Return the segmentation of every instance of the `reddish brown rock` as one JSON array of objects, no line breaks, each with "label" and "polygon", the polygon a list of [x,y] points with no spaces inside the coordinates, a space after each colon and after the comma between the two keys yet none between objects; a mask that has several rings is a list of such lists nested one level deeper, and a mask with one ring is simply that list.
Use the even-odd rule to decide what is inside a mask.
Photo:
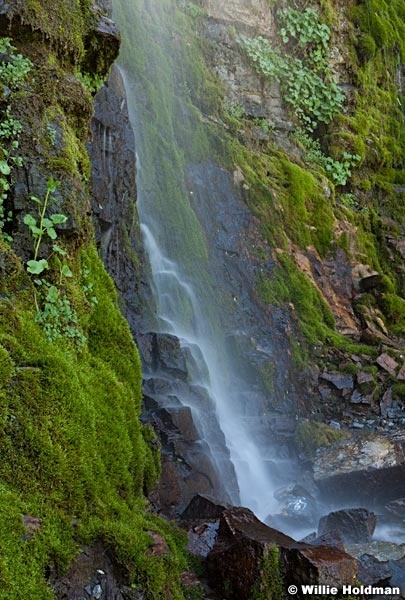
[{"label": "reddish brown rock", "polygon": [[364,371],[360,371],[356,376],[357,382],[359,386],[361,386],[365,384],[369,384],[374,382],[374,378],[372,374]]},{"label": "reddish brown rock", "polygon": [[356,559],[342,551],[338,548],[329,546],[309,546],[304,548],[299,547],[281,550],[281,554],[286,574],[285,583],[287,587],[292,584],[296,585],[307,584],[333,586],[340,588],[344,584],[353,585],[357,578],[358,567]]},{"label": "reddish brown rock", "polygon": [[[221,593],[222,597],[231,600],[247,600],[269,590],[276,585],[283,587],[293,584],[299,585],[303,583],[314,584],[336,585],[340,586],[344,583],[354,583],[357,573],[357,564],[355,559],[336,547],[316,546],[300,543],[260,522],[251,511],[243,508],[233,508],[227,510],[222,514],[216,543],[207,560],[208,573],[212,585]],[[285,582],[281,580],[284,572]]]},{"label": "reddish brown rock", "polygon": [[340,390],[353,389],[354,384],[353,383],[353,376],[341,373],[327,372],[323,372],[320,378],[331,383],[336,389]]},{"label": "reddish brown rock", "polygon": [[229,505],[225,503],[220,503],[210,496],[202,494],[196,494],[192,499],[181,516],[182,520],[197,520],[218,519],[227,508],[229,508]]}]

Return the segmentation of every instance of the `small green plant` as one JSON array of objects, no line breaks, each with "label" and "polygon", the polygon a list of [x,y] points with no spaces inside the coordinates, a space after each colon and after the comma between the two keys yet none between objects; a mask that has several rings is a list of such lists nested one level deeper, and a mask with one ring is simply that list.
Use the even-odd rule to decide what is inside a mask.
[{"label": "small green plant", "polygon": [[76,74],[76,76],[92,95],[94,95],[100,90],[104,83],[104,79],[101,75],[86,73],[87,72],[81,73],[79,70]]},{"label": "small green plant", "polygon": [[76,312],[72,307],[70,301],[63,292],[54,285],[42,279],[36,279],[35,282],[42,300],[41,309],[37,310],[35,321],[41,325],[49,342],[53,342],[61,338],[72,340],[79,349],[84,346],[87,340],[78,327],[78,317]]},{"label": "small green plant", "polygon": [[[71,278],[73,274],[65,259],[67,253],[59,244],[55,243],[57,236],[55,227],[67,221],[67,216],[59,213],[51,214],[48,218],[46,215],[51,203],[56,201],[53,195],[60,184],[52,177],[48,179],[44,199],[32,195],[30,199],[38,205],[38,215],[26,214],[23,221],[28,227],[34,240],[33,259],[27,261],[27,271],[33,275],[40,275],[46,270],[50,269],[50,259],[58,267],[58,286],[42,278],[34,278],[35,290],[35,303],[37,310],[35,319],[42,327],[48,340],[53,342],[59,338],[71,339],[79,350],[85,344],[86,338],[78,328],[78,317],[76,312],[72,307],[69,299],[62,289],[64,278]],[[45,238],[49,238],[53,242],[51,254],[46,258],[40,258],[41,246]]]},{"label": "small green plant", "polygon": [[24,57],[20,53],[15,53],[16,49],[11,43],[11,38],[0,38],[0,54],[6,55],[7,58],[2,60],[0,63],[0,81],[3,85],[13,89],[17,89],[22,81],[23,81],[30,71],[32,67],[32,63],[29,59]]},{"label": "small green plant", "polygon": [[[24,222],[30,229],[34,242],[34,255],[33,259],[27,262],[27,272],[37,275],[49,268],[48,260],[43,258],[38,260],[38,256],[42,241],[45,235],[53,241],[58,237],[54,226],[67,222],[67,218],[65,215],[56,213],[47,218],[45,215],[50,202],[55,201],[52,195],[60,184],[51,177],[47,182],[47,188],[44,200],[32,195],[31,200],[38,204],[38,219],[30,214],[26,214],[24,218]],[[54,254],[64,255],[64,251],[55,243],[53,249]],[[65,264],[61,269],[61,274],[67,275],[70,270]]]},{"label": "small green plant", "polygon": [[274,126],[268,119],[264,118],[258,118],[254,121],[255,125],[256,125],[262,129],[263,133],[268,134],[272,133],[274,130]]},{"label": "small green plant", "polygon": [[243,106],[240,105],[229,101],[226,101],[224,105],[224,111],[227,117],[231,119],[238,120],[240,120],[246,117],[246,112]]},{"label": "small green plant", "polygon": [[85,295],[87,300],[93,309],[98,303],[98,299],[94,291],[94,286],[90,279],[90,270],[86,267],[82,267],[82,289]]},{"label": "small green plant", "polygon": [[290,8],[277,10],[277,20],[280,26],[280,35],[285,47],[285,51],[271,45],[269,41],[261,36],[254,38],[241,37],[241,43],[258,71],[267,77],[279,82],[286,101],[292,106],[297,117],[308,131],[313,131],[320,122],[328,123],[342,110],[345,97],[332,78],[328,62],[328,56],[330,41],[330,28],[320,21],[318,13],[310,8],[300,11]]},{"label": "small green plant", "polygon": [[279,32],[285,44],[289,43],[291,38],[297,41],[299,48],[306,48],[310,58],[315,64],[323,62],[329,49],[330,35],[331,35],[330,28],[325,24],[320,22],[318,14],[315,10],[307,7],[304,11],[300,11],[290,8],[286,8],[277,10],[277,18],[282,27]]},{"label": "small green plant", "polygon": [[258,71],[268,78],[279,82],[286,101],[292,106],[297,117],[308,131],[313,131],[320,122],[328,123],[342,110],[345,97],[326,69],[315,68],[304,59],[297,58],[293,56],[283,54],[278,48],[272,47],[269,41],[261,36],[251,39],[242,36],[241,40],[242,44]]},{"label": "small green plant", "polygon": [[321,149],[319,141],[312,139],[304,129],[297,129],[292,136],[301,143],[306,152],[305,157],[307,161],[321,166],[325,171],[327,176],[337,185],[345,186],[352,173],[352,168],[356,166],[362,158],[358,155],[344,152],[341,160],[337,160],[324,154]]},{"label": "small green plant", "polygon": [[194,3],[195,2],[185,1],[184,0],[180,2],[180,9],[189,15],[191,18],[196,19],[206,15],[206,11],[200,6]]},{"label": "small green plant", "polygon": [[58,133],[56,129],[56,128],[49,124],[48,124],[46,128],[49,141],[52,146],[55,146],[57,142]]}]

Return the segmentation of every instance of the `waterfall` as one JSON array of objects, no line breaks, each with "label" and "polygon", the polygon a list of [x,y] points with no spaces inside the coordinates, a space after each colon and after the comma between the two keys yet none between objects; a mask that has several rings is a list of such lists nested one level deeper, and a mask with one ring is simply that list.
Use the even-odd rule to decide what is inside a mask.
[{"label": "waterfall", "polygon": [[[252,420],[257,422],[261,419],[254,404],[251,382],[244,380],[240,360],[230,348],[229,337],[232,333],[229,318],[236,300],[219,261],[214,264],[200,214],[215,207],[215,197],[221,193],[220,188],[211,188],[209,200],[201,191],[196,201],[187,179],[187,166],[211,155],[210,143],[200,116],[191,99],[196,79],[191,73],[192,52],[191,41],[184,40],[186,21],[173,0],[114,0],[114,17],[122,32],[122,46],[119,64],[126,84],[131,122],[135,133],[138,158],[137,186],[138,196],[137,206],[146,251],[150,262],[152,277],[151,283],[157,308],[158,333],[174,334],[179,340],[188,364],[188,385],[200,391],[200,401],[193,401],[193,394],[180,395],[181,403],[191,407],[199,434],[207,443],[231,500],[253,509],[263,519],[274,507],[273,493],[268,456],[255,438]],[[217,431],[222,431],[229,454],[222,452]],[[236,473],[239,492],[232,484],[229,472]],[[215,214],[208,219],[215,222]]]}]

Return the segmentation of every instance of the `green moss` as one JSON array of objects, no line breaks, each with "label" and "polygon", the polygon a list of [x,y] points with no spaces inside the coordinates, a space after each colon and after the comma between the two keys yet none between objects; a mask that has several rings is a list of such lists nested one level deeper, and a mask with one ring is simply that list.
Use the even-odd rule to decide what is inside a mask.
[{"label": "green moss", "polygon": [[91,10],[91,0],[41,0],[26,0],[25,2],[12,5],[9,12],[10,18],[16,18],[17,14],[24,25],[30,26],[34,32],[38,30],[57,46],[59,52],[74,61],[78,61],[84,53],[84,36],[94,20]]},{"label": "green moss", "polygon": [[[35,599],[52,598],[43,575],[46,566],[54,564],[58,569],[66,567],[77,552],[77,544],[100,537],[112,544],[121,562],[131,570],[132,576],[152,598],[158,598],[163,589],[172,589],[173,599],[182,597],[177,577],[180,567],[185,567],[185,559],[178,547],[184,542],[172,527],[145,513],[143,491],[152,487],[159,472],[158,450],[153,434],[139,423],[141,373],[139,357],[126,322],[118,310],[116,292],[93,247],[72,259],[74,273],[84,262],[88,268],[87,285],[98,298],[98,305],[90,307],[82,291],[73,294],[77,308],[82,317],[81,324],[87,330],[88,344],[78,356],[63,339],[50,344],[34,320],[34,310],[29,308],[34,294],[29,279],[25,274],[25,288],[7,289],[13,302],[3,301],[0,308],[1,345],[0,350],[0,425],[2,433],[0,440],[0,527],[8,531],[3,537],[8,543],[1,560],[8,567],[3,571],[0,598],[12,600],[23,597]],[[152,539],[146,531],[154,531],[166,536],[171,552],[165,557],[148,557],[146,551]],[[28,541],[23,536],[22,514],[30,514],[41,519],[41,530]],[[3,264],[12,263],[12,252],[8,251]],[[8,512],[8,527],[1,517]],[[81,286],[79,279],[70,286]],[[73,516],[78,526],[72,525]]]},{"label": "green moss", "polygon": [[325,255],[329,247],[332,237],[332,230],[334,221],[333,210],[319,183],[311,173],[288,160],[280,163],[285,173],[285,184],[286,190],[284,207],[284,216],[286,231],[290,238],[301,247],[305,247],[312,242],[321,255]]},{"label": "green moss", "polygon": [[292,303],[299,316],[299,326],[307,341],[313,345],[323,342],[329,330],[334,328],[334,318],[319,292],[304,273],[299,270],[291,256],[283,254],[278,257],[280,265],[275,267],[269,277],[262,277],[259,282],[259,289],[262,299],[267,303],[277,305]]},{"label": "green moss", "polygon": [[393,397],[396,400],[402,400],[405,396],[405,383],[395,382],[392,387]]},{"label": "green moss", "polygon": [[56,149],[48,154],[48,166],[51,171],[57,174],[56,176],[61,177],[67,174],[73,178],[82,179],[86,181],[90,178],[90,163],[88,155],[84,145],[77,137],[76,133],[68,123],[62,112],[58,118],[54,117],[53,121],[57,124],[61,131],[61,138]]},{"label": "green moss", "polygon": [[382,295],[379,303],[383,311],[385,317],[390,324],[394,324],[398,332],[404,331],[403,330],[405,322],[405,302],[403,298],[394,293],[386,293]]},{"label": "green moss", "polygon": [[313,458],[318,448],[330,445],[336,442],[346,439],[349,435],[348,433],[341,430],[335,429],[325,424],[311,421],[304,421],[306,422],[299,423],[296,429],[294,439],[299,452],[309,458]]},{"label": "green moss", "polygon": [[251,600],[282,600],[285,596],[285,589],[281,566],[279,549],[275,546],[265,547],[263,558],[260,567],[260,575],[257,582],[254,587],[250,596]]}]

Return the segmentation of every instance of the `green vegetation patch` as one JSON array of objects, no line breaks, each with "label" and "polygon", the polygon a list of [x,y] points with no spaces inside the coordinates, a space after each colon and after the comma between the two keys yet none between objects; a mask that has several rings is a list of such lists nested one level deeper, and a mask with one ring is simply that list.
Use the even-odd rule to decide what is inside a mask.
[{"label": "green vegetation patch", "polygon": [[[153,432],[139,423],[141,377],[139,357],[126,322],[118,310],[115,290],[93,248],[77,255],[72,266],[73,271],[86,267],[86,286],[99,301],[92,305],[87,301],[79,282],[70,284],[79,288],[73,298],[89,343],[78,353],[67,339],[60,338],[50,343],[35,320],[34,291],[28,275],[9,249],[3,247],[1,256],[4,271],[16,274],[3,289],[0,304],[0,526],[3,541],[0,598],[15,600],[25,597],[35,600],[53,598],[43,575],[46,565],[63,570],[75,556],[81,544],[101,538],[112,545],[119,559],[130,571],[132,582],[148,592],[150,598],[158,598],[167,585],[172,588],[173,597],[182,598],[176,574],[186,561],[178,549],[183,543],[182,537],[169,525],[146,513],[143,492],[153,486],[159,471],[159,461]],[[148,530],[166,536],[170,551],[163,557],[149,557],[146,551],[152,540]],[[28,535],[23,526],[23,517],[26,513],[40,520],[38,531]]]},{"label": "green vegetation patch", "polygon": [[295,432],[295,443],[299,452],[303,454],[306,458],[311,459],[315,456],[317,449],[348,438],[350,433],[337,429],[335,429],[323,423],[308,421],[305,422],[299,423]]},{"label": "green vegetation patch", "polygon": [[309,343],[315,345],[324,341],[329,331],[334,328],[334,318],[320,293],[305,274],[297,267],[293,258],[287,254],[281,254],[278,258],[279,264],[266,276],[261,278],[258,285],[262,299],[267,303],[275,305],[282,305],[288,303],[292,303],[299,316],[299,326]]}]

